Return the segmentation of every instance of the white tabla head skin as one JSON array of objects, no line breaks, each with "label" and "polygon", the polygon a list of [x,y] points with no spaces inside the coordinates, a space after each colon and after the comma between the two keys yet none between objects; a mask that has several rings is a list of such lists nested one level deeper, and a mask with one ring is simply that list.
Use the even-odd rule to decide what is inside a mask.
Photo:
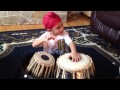
[{"label": "white tabla head skin", "polygon": [[91,61],[89,57],[87,57],[89,56],[81,53],[80,54],[81,58],[78,62],[74,62],[70,59],[68,58],[70,55],[70,53],[66,53],[66,54],[60,56],[57,60],[57,65],[61,67],[62,68],[63,68],[69,71],[78,71],[82,69],[83,69],[88,66],[89,63],[90,65]]}]

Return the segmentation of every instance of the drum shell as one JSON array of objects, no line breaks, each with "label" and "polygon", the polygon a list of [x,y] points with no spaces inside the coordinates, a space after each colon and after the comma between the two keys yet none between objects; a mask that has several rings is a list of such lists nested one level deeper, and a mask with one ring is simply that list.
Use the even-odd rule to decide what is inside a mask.
[{"label": "drum shell", "polygon": [[72,75],[74,80],[75,79],[83,79],[88,78],[89,80],[92,76],[92,79],[94,74],[95,69],[94,64],[91,57],[87,55],[81,53],[80,55],[81,57],[81,61],[77,62],[73,62],[68,58],[70,54],[71,53],[65,53],[65,54],[60,56],[57,61],[57,71],[56,78],[59,78],[60,72],[62,72],[62,78],[66,79],[66,72],[70,72]]},{"label": "drum shell", "polygon": [[[20,68],[19,69],[18,79],[43,79],[43,77],[36,77],[32,75],[34,74],[30,74],[32,73],[26,71],[26,67],[27,67],[29,62],[33,56],[35,54],[33,53],[32,53],[28,55],[24,58]],[[49,77],[49,79],[55,78],[53,77]],[[45,77],[44,79],[46,79]]]}]

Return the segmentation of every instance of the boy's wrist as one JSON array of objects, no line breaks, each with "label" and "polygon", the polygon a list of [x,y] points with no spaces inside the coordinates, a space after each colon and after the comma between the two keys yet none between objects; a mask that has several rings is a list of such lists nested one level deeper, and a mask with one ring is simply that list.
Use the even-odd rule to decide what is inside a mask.
[{"label": "boy's wrist", "polygon": [[46,40],[46,38],[42,39],[43,41],[44,43]]},{"label": "boy's wrist", "polygon": [[71,53],[77,53],[77,51],[71,51]]}]

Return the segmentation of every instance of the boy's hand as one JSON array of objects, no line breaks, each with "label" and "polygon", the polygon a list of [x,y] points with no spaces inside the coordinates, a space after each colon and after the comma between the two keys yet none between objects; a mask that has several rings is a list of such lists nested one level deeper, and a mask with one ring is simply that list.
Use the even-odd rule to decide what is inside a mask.
[{"label": "boy's hand", "polygon": [[54,41],[55,37],[56,36],[51,36],[53,35],[47,37],[43,40],[45,41],[49,41],[47,40],[53,39]]},{"label": "boy's hand", "polygon": [[79,53],[75,52],[71,52],[70,55],[71,58],[73,62],[78,62],[80,59],[81,58]]},{"label": "boy's hand", "polygon": [[51,36],[47,38],[49,39],[47,40],[53,39],[54,41],[55,37],[56,36]]}]

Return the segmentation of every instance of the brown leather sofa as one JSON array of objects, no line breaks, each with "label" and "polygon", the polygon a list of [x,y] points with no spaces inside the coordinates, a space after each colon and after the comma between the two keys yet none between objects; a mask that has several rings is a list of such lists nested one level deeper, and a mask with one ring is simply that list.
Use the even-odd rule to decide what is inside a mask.
[{"label": "brown leather sofa", "polygon": [[100,36],[104,38],[104,40],[105,40],[111,43],[120,47],[120,11],[92,11],[91,18],[91,30],[95,32],[100,35]]}]

